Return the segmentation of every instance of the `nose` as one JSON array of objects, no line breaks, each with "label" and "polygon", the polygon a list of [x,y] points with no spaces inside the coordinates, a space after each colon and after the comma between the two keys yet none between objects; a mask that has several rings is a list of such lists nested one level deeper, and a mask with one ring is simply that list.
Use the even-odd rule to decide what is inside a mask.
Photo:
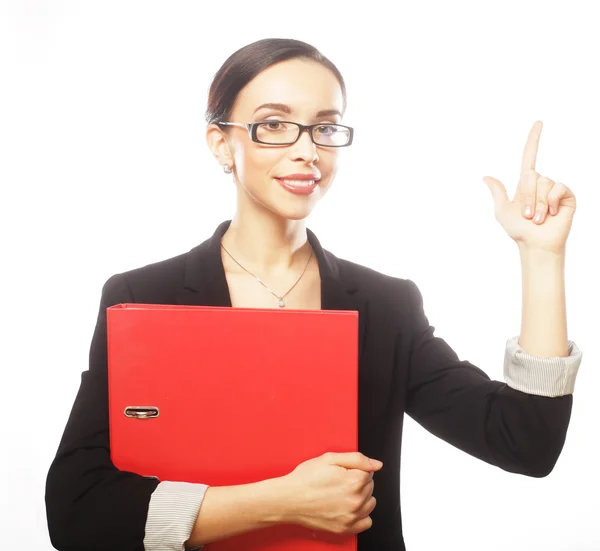
[{"label": "nose", "polygon": [[313,142],[310,134],[310,130],[306,128],[302,130],[298,139],[291,147],[293,147],[296,154],[300,157],[306,160],[313,161],[318,160],[317,145]]}]

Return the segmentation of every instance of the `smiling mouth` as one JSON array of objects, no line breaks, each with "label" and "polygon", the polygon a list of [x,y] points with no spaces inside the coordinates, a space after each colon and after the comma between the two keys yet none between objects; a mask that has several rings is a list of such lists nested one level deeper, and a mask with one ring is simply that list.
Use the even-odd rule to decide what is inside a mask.
[{"label": "smiling mouth", "polygon": [[316,183],[320,180],[315,179],[309,180],[296,180],[292,179],[276,178],[277,179],[281,182],[283,182],[289,185],[297,187],[304,186],[312,185]]},{"label": "smiling mouth", "polygon": [[312,193],[318,186],[320,180],[290,180],[278,178],[275,178],[280,184],[286,190],[299,195],[306,195]]}]

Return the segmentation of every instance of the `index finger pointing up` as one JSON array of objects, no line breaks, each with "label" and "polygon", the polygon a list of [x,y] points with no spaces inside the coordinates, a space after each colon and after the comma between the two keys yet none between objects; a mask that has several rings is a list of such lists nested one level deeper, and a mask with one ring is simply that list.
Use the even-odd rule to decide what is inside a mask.
[{"label": "index finger pointing up", "polygon": [[542,121],[536,121],[530,131],[527,142],[524,149],[522,161],[521,173],[522,175],[529,170],[535,170],[536,160],[538,150],[538,146],[542,128]]}]

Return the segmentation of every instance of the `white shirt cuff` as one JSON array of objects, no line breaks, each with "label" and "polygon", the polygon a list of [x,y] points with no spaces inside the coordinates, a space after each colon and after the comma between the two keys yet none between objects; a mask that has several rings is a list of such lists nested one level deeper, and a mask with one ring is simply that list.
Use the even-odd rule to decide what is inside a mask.
[{"label": "white shirt cuff", "polygon": [[[189,539],[198,515],[208,485],[183,482],[161,481],[151,496],[145,530],[145,537],[143,542],[145,551],[185,551],[185,542]],[[200,550],[205,546],[198,546],[186,551]]]},{"label": "white shirt cuff", "polygon": [[555,397],[573,394],[576,378],[583,354],[574,341],[568,341],[568,347],[569,356],[563,357],[538,357],[527,354],[518,343],[519,335],[507,340],[504,361],[504,378],[508,386],[516,390],[530,394],[549,397]]}]

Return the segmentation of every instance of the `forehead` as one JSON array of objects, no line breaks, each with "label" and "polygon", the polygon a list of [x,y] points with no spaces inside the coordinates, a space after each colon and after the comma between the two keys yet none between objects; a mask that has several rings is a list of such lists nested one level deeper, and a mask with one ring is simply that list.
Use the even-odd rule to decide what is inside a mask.
[{"label": "forehead", "polygon": [[334,73],[319,63],[311,60],[299,59],[293,59],[277,63],[262,71],[242,89],[237,98],[233,112],[239,116],[251,117],[257,107],[265,103],[282,103],[290,106],[293,114],[303,115],[308,117],[312,116],[318,111],[326,109],[336,109],[342,113],[343,101],[341,87]]}]

